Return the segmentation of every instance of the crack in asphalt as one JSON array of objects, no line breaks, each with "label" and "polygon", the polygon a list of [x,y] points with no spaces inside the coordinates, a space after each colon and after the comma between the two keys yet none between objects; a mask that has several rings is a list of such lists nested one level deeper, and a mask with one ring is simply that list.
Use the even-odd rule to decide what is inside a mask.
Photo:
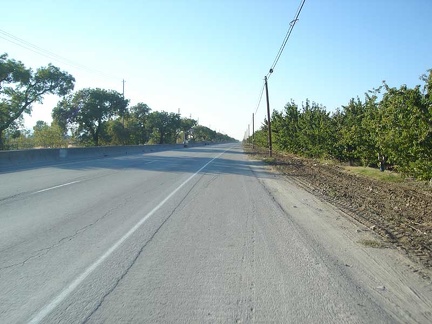
[{"label": "crack in asphalt", "polygon": [[28,193],[29,192],[24,192],[22,193],[17,193],[10,196],[5,197],[1,198],[0,199],[0,203],[3,202],[19,197]]},{"label": "crack in asphalt", "polygon": [[125,200],[123,203],[116,206],[107,211],[107,212],[93,222],[75,231],[75,233],[62,238],[55,243],[47,247],[34,251],[31,256],[22,261],[6,266],[0,267],[0,271],[8,269],[19,266],[24,266],[28,262],[34,259],[39,258],[49,253],[53,249],[61,245],[66,241],[70,241],[80,234],[84,232],[111,214],[113,211],[126,205],[129,199],[130,198],[125,198]]},{"label": "crack in asphalt", "polygon": [[108,296],[117,288],[120,283],[126,276],[130,270],[134,265],[144,250],[152,241],[162,228],[168,221],[171,217],[179,208],[204,175],[201,176],[192,186],[181,200],[161,224],[157,228],[155,231],[139,250],[131,261],[129,265],[124,271],[123,273],[117,280],[114,284],[102,297],[99,302],[93,310],[83,321],[83,323],[87,323],[91,318],[98,310],[102,305]]}]

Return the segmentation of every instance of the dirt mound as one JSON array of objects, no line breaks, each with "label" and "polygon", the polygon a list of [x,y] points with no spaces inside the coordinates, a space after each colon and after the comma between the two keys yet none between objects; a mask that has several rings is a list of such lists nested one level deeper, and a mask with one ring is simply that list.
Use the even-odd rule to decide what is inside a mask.
[{"label": "dirt mound", "polygon": [[[409,183],[394,183],[384,182],[346,172],[344,168],[336,165],[324,164],[311,160],[296,157],[273,154],[273,158],[267,162],[308,190],[337,206],[362,223],[366,225],[378,233],[388,242],[407,252],[411,258],[427,267],[432,268],[432,191]],[[250,153],[262,158],[266,156],[266,152],[248,151]]]}]

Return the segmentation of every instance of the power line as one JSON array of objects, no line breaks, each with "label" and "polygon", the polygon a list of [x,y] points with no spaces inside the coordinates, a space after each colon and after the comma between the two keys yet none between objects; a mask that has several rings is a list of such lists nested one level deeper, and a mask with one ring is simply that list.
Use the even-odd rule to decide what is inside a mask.
[{"label": "power line", "polygon": [[3,36],[0,35],[0,38],[2,38],[17,45],[44,56],[50,58],[57,59],[55,60],[65,61],[74,65],[75,66],[76,64],[72,62],[67,59],[60,56],[54,53],[44,49],[31,43],[24,40],[5,31],[1,30],[0,29],[0,34],[2,34]]},{"label": "power line", "polygon": [[255,116],[259,108],[260,104],[262,100],[263,95],[265,87],[265,86],[264,82],[263,84],[260,96],[259,97],[258,103],[255,111]]},{"label": "power line", "polygon": [[[302,0],[300,3],[293,20],[290,22],[290,26],[281,45],[278,52],[268,73],[266,76],[267,80],[268,80],[270,76],[277,64],[282,53],[291,34],[293,28],[295,24],[298,20],[298,18],[305,2],[305,0]],[[259,99],[258,104],[255,111],[255,116],[260,106],[265,87],[265,82],[264,82]]]},{"label": "power line", "polygon": [[108,77],[114,79],[120,80],[121,78],[86,66],[75,62],[42,48],[12,34],[0,29],[0,38],[38,54],[67,65],[80,69],[85,70],[88,72],[101,75],[101,76]]},{"label": "power line", "polygon": [[[268,73],[264,78],[265,82],[264,83],[264,87],[266,91],[267,114],[268,138],[269,156],[272,157],[272,140],[271,121],[270,108],[269,99],[268,84],[268,80],[275,68],[285,47],[288,40],[297,21],[304,4],[306,0],[302,0],[298,8],[294,18],[290,23],[290,25],[281,46],[280,47],[278,52]],[[257,111],[262,98],[263,90],[261,93],[259,102],[256,111]]]},{"label": "power line", "polygon": [[295,25],[298,20],[298,18],[305,2],[305,0],[302,0],[298,8],[294,18],[290,23],[290,25],[284,39],[280,48],[267,75],[267,80],[273,72],[283,51],[288,40]]}]

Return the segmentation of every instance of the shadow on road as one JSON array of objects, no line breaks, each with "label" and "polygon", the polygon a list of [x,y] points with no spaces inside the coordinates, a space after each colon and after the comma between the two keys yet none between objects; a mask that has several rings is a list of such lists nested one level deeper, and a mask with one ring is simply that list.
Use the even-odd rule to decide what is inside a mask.
[{"label": "shadow on road", "polygon": [[[251,176],[270,177],[271,175],[265,168],[264,164],[260,161],[250,160],[240,146],[236,146],[228,149],[208,146],[207,147],[191,148],[187,148],[167,151],[111,157],[110,156],[83,160],[79,160],[63,162],[37,163],[20,166],[15,166],[5,170],[0,170],[0,174],[51,168],[68,170],[85,171],[106,169],[116,171],[136,170],[160,172],[165,172],[194,173],[201,169],[206,164],[211,161],[202,172],[204,173],[225,174],[233,174],[245,176]],[[219,154],[223,154],[215,159]]]}]

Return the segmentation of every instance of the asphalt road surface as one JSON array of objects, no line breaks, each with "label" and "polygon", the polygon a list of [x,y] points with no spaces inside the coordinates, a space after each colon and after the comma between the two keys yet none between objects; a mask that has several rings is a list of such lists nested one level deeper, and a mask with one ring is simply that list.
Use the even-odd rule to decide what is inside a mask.
[{"label": "asphalt road surface", "polygon": [[238,144],[225,144],[138,155],[66,163],[29,169],[0,171],[0,323],[318,323],[430,323],[432,318],[431,285],[400,252],[392,249],[374,249],[357,243],[361,238],[376,239],[370,231],[350,221],[339,211],[271,172],[260,162],[248,159]]}]

